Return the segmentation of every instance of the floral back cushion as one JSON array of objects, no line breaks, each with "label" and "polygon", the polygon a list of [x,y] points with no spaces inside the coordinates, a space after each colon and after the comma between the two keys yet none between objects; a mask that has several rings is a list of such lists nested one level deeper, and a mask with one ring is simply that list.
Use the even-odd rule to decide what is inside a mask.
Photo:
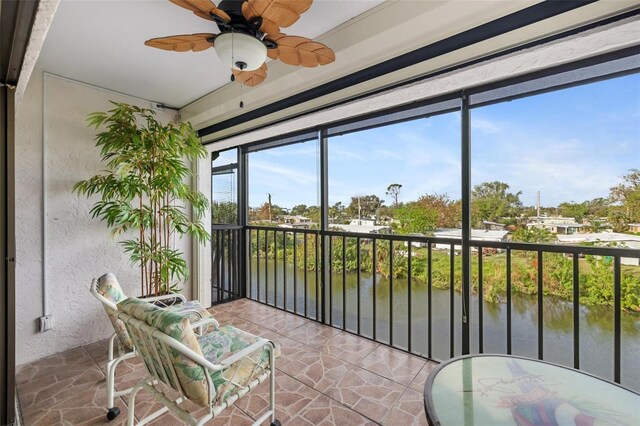
[{"label": "floral back cushion", "polygon": [[97,291],[104,297],[115,304],[126,298],[126,297],[117,279],[114,274],[109,272],[110,273],[105,274],[98,279]]},{"label": "floral back cushion", "polygon": [[[108,300],[116,304],[125,299],[126,298],[118,281],[114,274],[108,273],[100,277],[98,280],[96,288],[97,292]],[[126,329],[124,324],[121,320],[117,318],[117,312],[108,306],[104,305],[105,310],[107,313],[117,335],[121,343],[125,349],[130,350],[134,347],[130,336]]]},{"label": "floral back cushion", "polygon": [[[181,390],[188,399],[202,406],[208,406],[210,402],[210,392],[204,368],[189,358],[172,348],[160,345],[158,339],[152,338],[157,352],[149,344],[150,337],[148,333],[133,325],[127,325],[134,344],[138,349],[149,371],[156,377],[175,389]],[[188,317],[172,311],[163,309],[151,304],[135,298],[128,298],[117,304],[119,309],[153,327],[158,329],[186,346],[197,354],[202,355],[200,346],[192,329]],[[163,380],[163,372],[167,380]],[[172,365],[166,365],[170,361]]]}]

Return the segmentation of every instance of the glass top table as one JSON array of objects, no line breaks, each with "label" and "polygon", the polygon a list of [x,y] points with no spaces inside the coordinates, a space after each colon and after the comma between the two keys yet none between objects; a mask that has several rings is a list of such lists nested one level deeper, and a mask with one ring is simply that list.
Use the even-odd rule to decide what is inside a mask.
[{"label": "glass top table", "polygon": [[615,384],[580,371],[538,360],[504,355],[470,355],[452,359],[442,364],[431,373],[425,385],[424,395],[427,418],[431,425],[453,426],[470,425],[516,425],[520,426],[541,425],[640,425],[640,395]]}]

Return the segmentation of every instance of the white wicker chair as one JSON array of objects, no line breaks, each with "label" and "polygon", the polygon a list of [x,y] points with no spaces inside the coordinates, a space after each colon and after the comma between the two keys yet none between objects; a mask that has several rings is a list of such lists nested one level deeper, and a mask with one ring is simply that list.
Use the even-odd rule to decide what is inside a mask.
[{"label": "white wicker chair", "polygon": [[[118,311],[117,303],[127,298],[120,286],[114,274],[108,273],[97,279],[92,280],[90,291],[102,304],[110,319],[115,330],[109,341],[108,354],[108,359],[106,367],[107,415],[108,420],[114,420],[120,413],[119,408],[115,406],[114,399],[132,392],[133,388],[116,391],[115,386],[115,374],[118,364],[137,355],[136,350],[126,329],[123,322],[117,318]],[[196,321],[212,316],[196,301],[187,301],[182,294],[172,293],[165,295],[144,299],[149,302],[154,302],[163,307],[189,316],[192,320]],[[117,341],[118,347],[118,356],[114,358],[114,346]],[[212,323],[218,323],[211,317]]]},{"label": "white wicker chair", "polygon": [[[140,425],[152,421],[168,409],[186,424],[201,425],[217,416],[226,408],[270,377],[270,407],[253,425],[259,425],[269,418],[272,426],[279,426],[280,422],[275,419],[275,367],[276,347],[274,343],[231,326],[220,327],[210,318],[191,323],[187,317],[174,312],[164,310],[138,299],[130,298],[118,304],[118,318],[123,321],[143,361],[147,374],[134,388],[129,398],[128,410],[128,426],[134,425],[135,399],[139,389],[144,389],[166,407],[138,421]],[[186,399],[209,410],[207,414],[198,419],[181,406]],[[213,323],[214,327],[198,338],[192,329]],[[169,388],[181,395],[176,400],[166,394]]]}]

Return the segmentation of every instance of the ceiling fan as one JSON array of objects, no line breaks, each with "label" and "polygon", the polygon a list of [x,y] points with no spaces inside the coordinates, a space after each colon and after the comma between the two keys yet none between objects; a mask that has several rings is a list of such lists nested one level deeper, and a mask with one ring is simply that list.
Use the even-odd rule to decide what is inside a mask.
[{"label": "ceiling fan", "polygon": [[266,58],[277,59],[289,65],[312,67],[329,64],[335,60],[335,54],[332,49],[323,44],[304,37],[287,35],[280,32],[280,28],[292,26],[302,14],[310,8],[313,0],[221,0],[217,6],[210,0],[168,0],[173,3],[192,12],[201,18],[215,22],[221,34],[203,33],[155,38],[146,41],[144,45],[170,51],[185,52],[189,51],[198,52],[214,47],[220,59],[232,69],[231,79],[248,86],[255,86],[263,82],[267,76]]}]

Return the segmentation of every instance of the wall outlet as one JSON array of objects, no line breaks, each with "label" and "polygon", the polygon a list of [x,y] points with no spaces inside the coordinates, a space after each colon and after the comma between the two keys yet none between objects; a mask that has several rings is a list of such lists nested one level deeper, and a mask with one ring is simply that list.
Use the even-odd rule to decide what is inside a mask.
[{"label": "wall outlet", "polygon": [[53,327],[53,322],[52,315],[46,315],[48,316],[44,316],[40,317],[40,332],[44,332],[52,329]]}]

